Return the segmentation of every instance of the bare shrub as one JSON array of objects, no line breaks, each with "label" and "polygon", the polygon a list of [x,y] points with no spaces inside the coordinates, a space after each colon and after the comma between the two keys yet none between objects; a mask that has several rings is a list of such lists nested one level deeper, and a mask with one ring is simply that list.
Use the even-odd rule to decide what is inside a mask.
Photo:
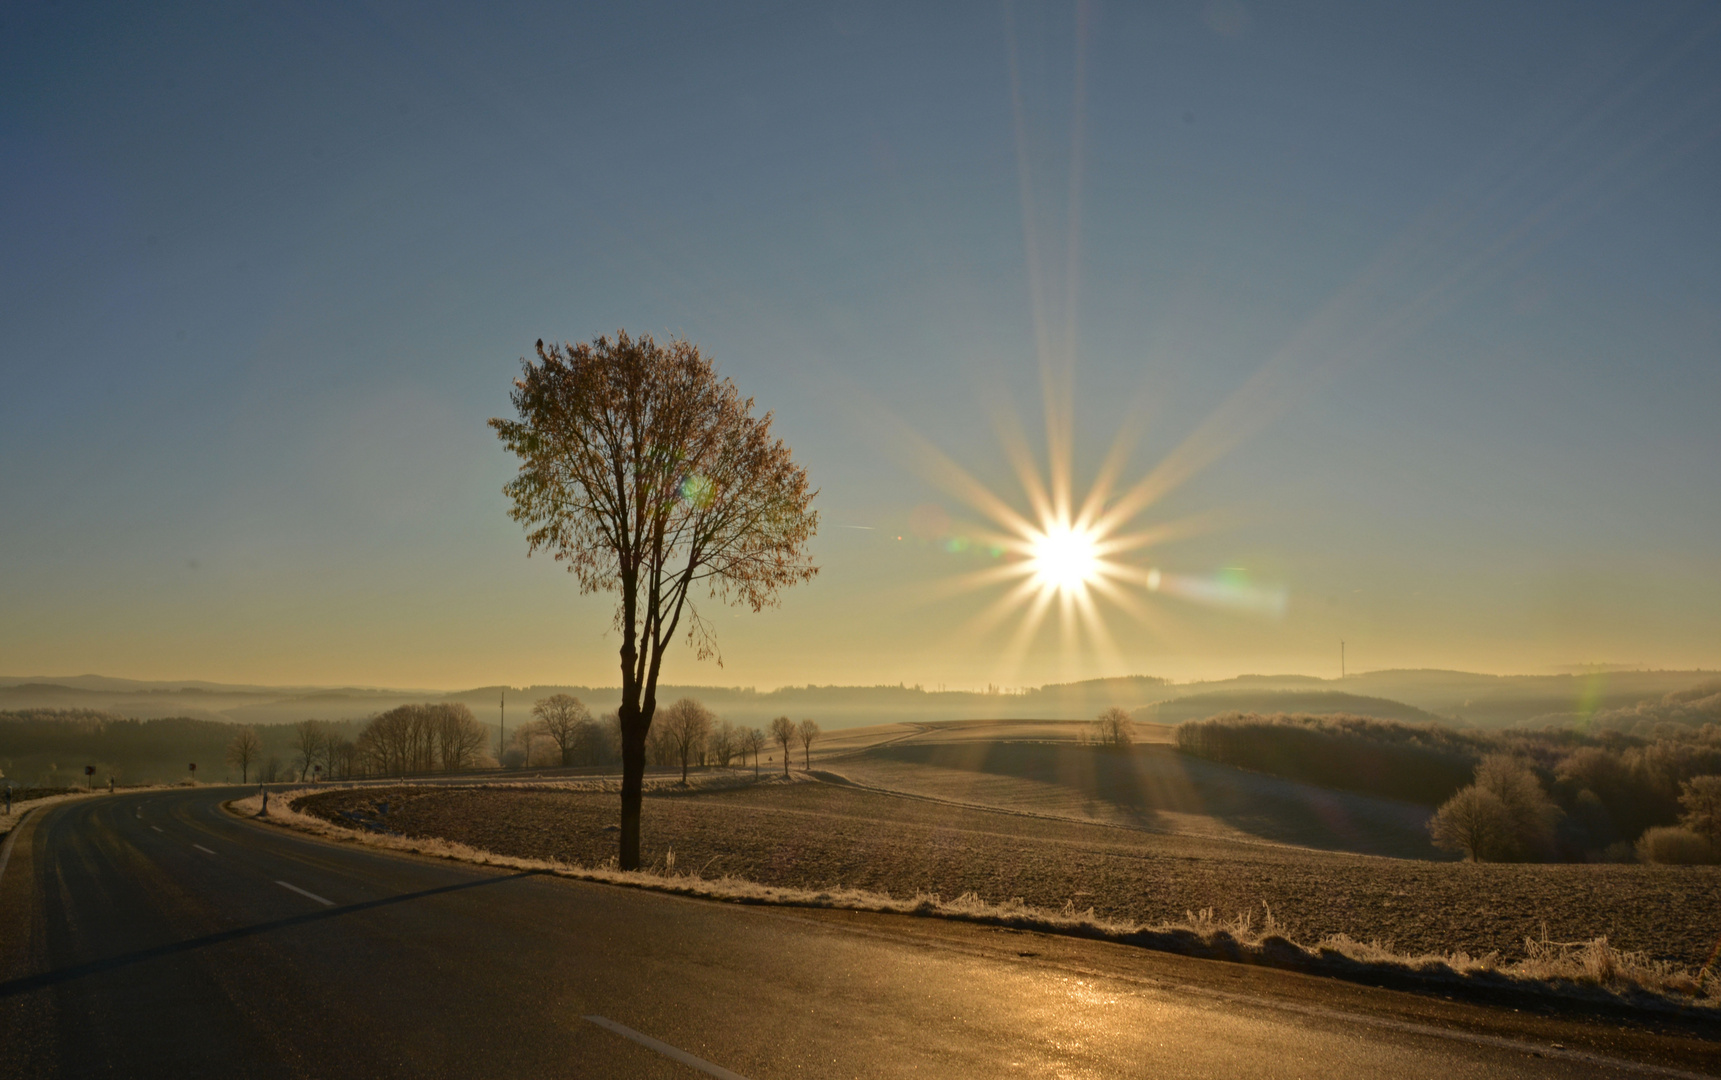
[{"label": "bare shrub", "polygon": [[1715,848],[1707,837],[1681,827],[1654,827],[1645,831],[1636,843],[1636,851],[1640,862],[1673,865],[1696,865],[1709,864],[1717,861]]},{"label": "bare shrub", "polygon": [[1429,826],[1435,846],[1464,855],[1474,861],[1500,861],[1510,857],[1514,831],[1510,807],[1493,792],[1473,784],[1462,789],[1438,809]]}]

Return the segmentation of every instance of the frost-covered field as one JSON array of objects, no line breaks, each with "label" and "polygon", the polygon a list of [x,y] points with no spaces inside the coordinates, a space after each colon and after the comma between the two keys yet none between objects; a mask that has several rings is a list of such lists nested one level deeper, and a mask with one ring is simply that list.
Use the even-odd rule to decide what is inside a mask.
[{"label": "frost-covered field", "polygon": [[[642,849],[646,863],[713,878],[728,875],[767,886],[822,889],[844,886],[905,897],[921,894],[1022,902],[1055,912],[1093,910],[1102,919],[1157,923],[1209,908],[1223,917],[1270,910],[1287,937],[1308,943],[1337,933],[1409,953],[1498,952],[1510,960],[1525,956],[1525,938],[1580,941],[1605,935],[1613,945],[1696,968],[1708,961],[1721,929],[1721,868],[1606,865],[1475,865],[1386,858],[1209,837],[1171,834],[986,810],[824,783],[782,783],[772,783],[648,796]],[[499,854],[601,867],[614,855],[618,801],[612,792],[563,788],[368,788],[321,793],[302,802],[300,808],[355,829],[378,828],[411,837],[440,838]]]}]

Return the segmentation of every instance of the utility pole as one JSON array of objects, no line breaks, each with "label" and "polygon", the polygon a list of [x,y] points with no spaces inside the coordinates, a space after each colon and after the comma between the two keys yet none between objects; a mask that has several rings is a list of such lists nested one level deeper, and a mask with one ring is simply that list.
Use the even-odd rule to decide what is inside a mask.
[{"label": "utility pole", "polygon": [[497,756],[499,765],[505,749],[505,689],[500,692],[499,713],[499,732]]},{"label": "utility pole", "polygon": [[1345,642],[1341,639],[1341,681],[1346,677],[1345,654]]}]

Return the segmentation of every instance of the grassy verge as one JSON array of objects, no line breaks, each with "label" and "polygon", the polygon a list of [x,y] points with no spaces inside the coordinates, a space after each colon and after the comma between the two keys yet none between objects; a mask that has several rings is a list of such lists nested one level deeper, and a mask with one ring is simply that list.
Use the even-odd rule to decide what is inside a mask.
[{"label": "grassy verge", "polygon": [[[30,811],[73,800],[109,794],[105,789],[96,792],[78,791],[38,798],[26,801],[17,801],[12,804],[12,811],[9,815],[0,811],[0,839],[9,834]],[[0,801],[0,808],[5,804]]]},{"label": "grassy verge", "polygon": [[[1185,914],[1183,919],[1149,924],[1104,918],[1068,903],[1061,911],[1034,907],[1019,900],[989,901],[971,892],[949,900],[925,892],[909,898],[854,888],[807,889],[765,885],[732,876],[710,878],[676,870],[672,859],[650,871],[623,872],[611,866],[589,866],[504,855],[450,841],[351,829],[294,809],[296,803],[334,787],[278,793],[270,802],[267,822],[336,840],[484,865],[542,871],[566,877],[728,902],[842,909],[924,916],[1090,938],[1190,956],[1254,964],[1412,990],[1504,999],[1588,1004],[1612,1010],[1670,1012],[1721,1019],[1721,980],[1709,964],[1696,972],[1610,945],[1605,937],[1579,942],[1526,941],[1524,958],[1509,961],[1496,952],[1475,956],[1462,952],[1410,955],[1338,934],[1307,945],[1287,938],[1268,908],[1220,919],[1211,908]],[[262,806],[258,795],[228,804],[234,813],[258,817]]]}]

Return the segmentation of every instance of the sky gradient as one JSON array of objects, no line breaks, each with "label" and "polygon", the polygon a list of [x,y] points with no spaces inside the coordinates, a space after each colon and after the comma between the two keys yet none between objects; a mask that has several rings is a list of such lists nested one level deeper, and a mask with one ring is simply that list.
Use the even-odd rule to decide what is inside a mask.
[{"label": "sky gradient", "polygon": [[[509,383],[536,338],[578,341],[618,329],[693,339],[766,411],[820,489],[819,577],[767,613],[718,616],[723,668],[676,652],[665,675],[678,683],[1022,685],[1132,672],[1188,679],[1268,670],[1336,674],[1341,639],[1352,670],[1421,665],[1530,673],[1586,663],[1721,667],[1721,145],[1721,25],[1706,4],[1253,4],[431,6],[427,5],[7,5],[0,28],[0,673],[432,687],[617,682],[610,604],[526,548],[500,491],[513,467],[484,421],[507,412]],[[1069,389],[1073,486],[1083,492],[1121,433],[1133,439],[1119,479],[1175,478],[1133,524],[1204,523],[1128,560],[1184,590],[1134,591],[1135,613],[1104,605],[1107,648],[1054,617],[1012,652],[1017,612],[981,621],[1003,590],[951,588],[993,559],[943,457],[1021,511],[1029,509],[999,434],[1014,416],[1045,467],[1047,376]]]}]

